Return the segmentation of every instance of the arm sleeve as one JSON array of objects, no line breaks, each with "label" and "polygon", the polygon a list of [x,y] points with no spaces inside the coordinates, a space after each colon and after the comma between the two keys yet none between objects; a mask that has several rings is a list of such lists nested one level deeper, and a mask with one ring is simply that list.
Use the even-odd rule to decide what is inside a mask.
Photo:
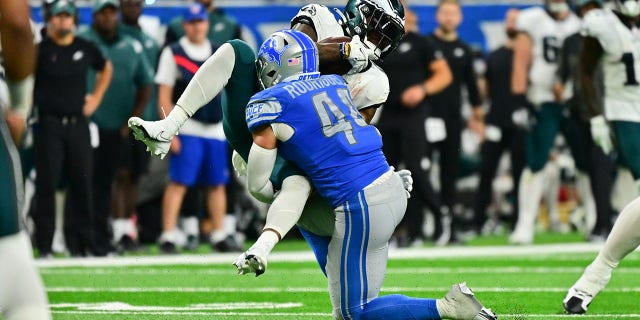
[{"label": "arm sleeve", "polygon": [[473,107],[481,105],[482,101],[481,102],[477,81],[477,77],[475,71],[473,67],[473,56],[472,51],[468,48],[466,48],[467,54],[466,53],[467,61],[465,67],[465,83],[469,96],[469,101]]},{"label": "arm sleeve", "polygon": [[272,184],[269,179],[273,170],[275,164],[277,153],[277,148],[271,149],[265,149],[253,143],[250,151],[247,164],[247,178],[248,188],[251,194],[259,201],[268,203],[272,202],[274,193]]},{"label": "arm sleeve", "polygon": [[555,80],[562,84],[566,83],[569,77],[569,68],[568,53],[569,39],[571,38],[566,38],[563,42],[558,62],[558,67],[555,74]]},{"label": "arm sleeve", "polygon": [[203,106],[209,102],[219,94],[227,83],[232,74],[234,68],[236,55],[233,48],[230,44],[225,43],[210,57],[206,61],[198,70],[177,102],[177,105],[181,106],[185,111],[192,115]]}]

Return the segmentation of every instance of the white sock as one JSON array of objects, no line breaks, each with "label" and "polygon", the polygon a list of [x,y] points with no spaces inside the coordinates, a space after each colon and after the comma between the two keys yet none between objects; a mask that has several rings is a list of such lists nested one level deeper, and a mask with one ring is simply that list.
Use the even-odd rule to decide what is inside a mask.
[{"label": "white sock", "polygon": [[520,182],[518,198],[519,204],[519,214],[517,223],[514,232],[520,240],[527,240],[531,241],[533,238],[535,221],[538,215],[540,200],[542,196],[544,179],[544,174],[541,172],[534,173],[528,168],[523,171]]},{"label": "white sock", "polygon": [[247,254],[253,254],[265,258],[268,256],[275,246],[279,241],[278,235],[274,231],[270,230],[264,230],[263,232],[254,244],[247,250]]},{"label": "white sock", "polygon": [[222,230],[215,230],[211,232],[210,241],[214,244],[224,240],[227,236],[227,234],[224,229]]},{"label": "white sock", "polygon": [[187,236],[198,236],[199,234],[199,222],[197,217],[193,216],[191,217],[186,217],[181,219],[181,221],[182,229]]},{"label": "white sock", "polygon": [[552,228],[560,225],[560,221],[558,209],[558,196],[560,187],[559,168],[557,164],[553,162],[549,162],[544,169],[544,179],[543,179],[546,183],[543,189],[544,198],[547,208],[549,218]]},{"label": "white sock", "polygon": [[585,226],[584,230],[582,230],[585,235],[589,235],[595,226],[597,215],[595,202],[591,188],[589,176],[585,173],[579,171],[576,176],[576,188],[581,199],[582,205],[585,211]]},{"label": "white sock", "polygon": [[605,264],[614,269],[624,257],[637,248],[640,244],[640,233],[637,231],[640,224],[640,196],[626,206],[619,215],[598,257]]}]

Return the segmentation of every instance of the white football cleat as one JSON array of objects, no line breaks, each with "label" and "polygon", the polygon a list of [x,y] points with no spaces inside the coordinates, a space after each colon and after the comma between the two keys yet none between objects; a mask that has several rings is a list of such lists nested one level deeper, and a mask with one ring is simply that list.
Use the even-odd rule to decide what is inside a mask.
[{"label": "white football cleat", "polygon": [[233,263],[233,264],[237,269],[239,275],[254,273],[256,277],[262,274],[266,271],[267,265],[267,259],[253,254],[247,254],[246,252],[239,255]]},{"label": "white football cleat", "polygon": [[146,121],[137,117],[131,117],[128,121],[128,126],[132,131],[135,139],[144,143],[147,147],[147,151],[150,151],[152,155],[160,157],[162,159],[166,156],[169,151],[171,141],[175,134],[170,132],[163,124],[163,120],[159,121]]},{"label": "white football cleat", "polygon": [[568,291],[563,302],[563,306],[566,312],[572,314],[582,314],[586,312],[592,301],[598,293],[602,291],[609,281],[611,277],[611,271],[603,270],[598,271],[592,262],[585,270],[583,274],[573,286]]},{"label": "white football cleat", "polygon": [[458,284],[454,284],[444,298],[445,299],[437,299],[443,303],[438,306],[439,311],[441,306],[447,309],[447,313],[452,319],[467,320],[496,320],[497,316],[489,309],[485,308],[478,300],[473,293],[467,286],[465,282]]}]

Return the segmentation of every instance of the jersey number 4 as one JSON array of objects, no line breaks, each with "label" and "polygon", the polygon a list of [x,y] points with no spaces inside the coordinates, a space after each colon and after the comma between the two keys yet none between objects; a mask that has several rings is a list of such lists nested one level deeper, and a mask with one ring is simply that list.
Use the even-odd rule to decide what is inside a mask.
[{"label": "jersey number 4", "polygon": [[639,84],[636,78],[634,63],[634,58],[633,53],[629,52],[622,54],[621,62],[624,64],[625,68],[626,76],[626,82],[623,84],[626,86],[635,86],[639,85]]},{"label": "jersey number 4", "polygon": [[[343,133],[349,144],[356,144],[357,142],[353,133],[353,126],[351,120],[357,125],[362,127],[367,125],[363,118],[359,114],[352,102],[346,89],[338,89],[338,95],[342,103],[341,104],[349,109],[351,119],[347,119],[346,115],[343,111],[331,98],[326,91],[314,95],[312,99],[314,107],[321,122],[324,135],[329,138],[338,133]],[[332,118],[329,113],[333,116]]]}]

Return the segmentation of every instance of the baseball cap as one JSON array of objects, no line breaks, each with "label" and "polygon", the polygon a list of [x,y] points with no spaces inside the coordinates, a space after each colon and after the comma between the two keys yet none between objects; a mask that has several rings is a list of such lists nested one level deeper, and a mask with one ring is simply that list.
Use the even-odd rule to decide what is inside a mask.
[{"label": "baseball cap", "polygon": [[71,2],[66,0],[60,0],[55,2],[51,5],[50,12],[52,16],[54,16],[62,13],[66,13],[72,16],[76,14],[76,9],[75,5]]},{"label": "baseball cap", "polygon": [[189,6],[185,12],[184,11],[183,20],[186,22],[191,22],[197,20],[208,20],[208,14],[206,8],[201,4],[197,3]]},{"label": "baseball cap", "polygon": [[117,0],[95,0],[92,12],[94,13],[99,11],[108,6],[115,7],[113,8],[118,8],[118,4]]}]

